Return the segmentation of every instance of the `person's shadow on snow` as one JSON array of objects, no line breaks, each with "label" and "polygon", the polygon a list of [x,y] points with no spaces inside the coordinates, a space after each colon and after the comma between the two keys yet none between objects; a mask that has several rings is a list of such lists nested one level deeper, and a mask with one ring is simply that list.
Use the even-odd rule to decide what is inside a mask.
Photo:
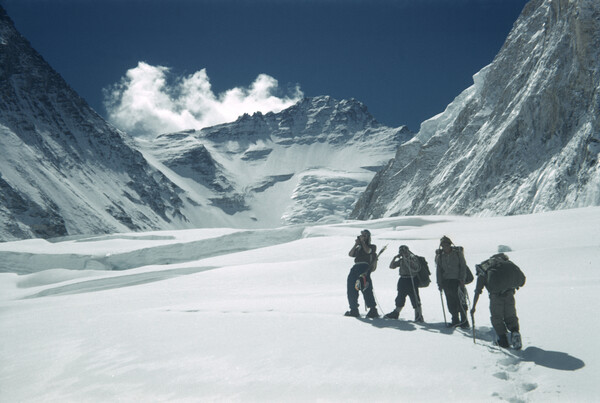
[{"label": "person's shadow on snow", "polygon": [[377,318],[373,319],[367,318],[356,318],[362,322],[367,323],[378,328],[389,328],[404,331],[413,331],[418,329],[443,334],[451,334],[457,329],[449,327],[444,323],[437,323],[417,322],[400,319],[395,319]]},{"label": "person's shadow on snow", "polygon": [[361,322],[369,324],[378,328],[390,328],[405,331],[413,331],[418,328],[412,322],[401,320],[378,318],[373,319],[367,318],[356,318]]},{"label": "person's shadow on snow", "polygon": [[572,371],[578,370],[584,367],[585,363],[582,360],[563,352],[551,351],[547,351],[537,347],[528,347],[524,350],[516,353],[523,361],[532,362],[538,365],[557,370]]},{"label": "person's shadow on snow", "polygon": [[[538,365],[553,369],[567,371],[574,371],[583,368],[586,364],[580,359],[572,356],[567,353],[554,351],[548,351],[538,347],[530,346],[521,351],[509,350],[504,350],[497,346],[499,351],[505,352],[521,362],[532,362]],[[444,323],[419,323],[403,320],[393,320],[381,318],[374,319],[364,318],[356,318],[362,322],[369,324],[378,328],[390,328],[405,331],[414,331],[418,329],[448,335],[457,332],[461,332],[467,337],[472,338],[472,330],[465,330],[449,327]],[[493,329],[484,326],[475,328],[476,341],[489,343],[493,343],[496,337]]]},{"label": "person's shadow on snow", "polygon": [[[504,351],[508,354],[512,355],[521,362],[532,362],[537,365],[543,366],[552,369],[567,371],[573,371],[578,370],[584,367],[585,363],[580,359],[572,356],[567,353],[555,351],[548,351],[538,347],[530,346],[521,351],[509,350],[504,350],[499,347],[500,351]],[[496,337],[495,332],[490,327],[475,327],[476,336],[476,340],[492,343]],[[472,333],[468,336],[472,337]]]}]

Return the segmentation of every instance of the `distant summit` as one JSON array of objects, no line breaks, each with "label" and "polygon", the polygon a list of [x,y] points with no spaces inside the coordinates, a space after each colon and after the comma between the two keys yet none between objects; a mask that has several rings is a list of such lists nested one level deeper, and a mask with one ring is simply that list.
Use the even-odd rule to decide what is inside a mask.
[{"label": "distant summit", "polygon": [[579,207],[600,204],[600,54],[600,3],[596,0],[532,0],[524,9],[503,47],[493,62],[474,76],[474,85],[464,91],[440,114],[422,123],[419,133],[411,140],[400,147],[394,159],[375,177],[357,204],[350,217],[364,219],[400,215],[427,214],[518,214]]},{"label": "distant summit", "polygon": [[[328,96],[321,96],[310,98],[304,98],[296,104],[278,113],[270,112],[264,115],[259,111],[252,115],[246,114],[239,117],[235,122],[223,124],[200,130],[204,138],[217,139],[221,137],[240,137],[245,136],[251,138],[268,137],[275,136],[281,141],[288,139],[295,143],[317,140],[333,143],[345,141],[357,140],[358,134],[369,130],[374,131],[388,128],[378,123],[370,113],[365,105],[354,99],[338,101]],[[405,126],[394,130],[400,137],[409,131]]]},{"label": "distant summit", "polygon": [[414,135],[405,127],[393,129],[380,125],[363,104],[353,99],[339,101],[327,96],[307,98],[278,113],[244,115],[233,122],[203,129],[160,135],[149,141],[140,138],[139,143],[148,159],[152,160],[177,182],[172,173],[183,178],[197,203],[217,208],[215,217],[225,213],[221,219],[245,226],[274,226],[286,224],[341,221],[349,214],[359,195],[373,176],[394,154],[398,146]]}]

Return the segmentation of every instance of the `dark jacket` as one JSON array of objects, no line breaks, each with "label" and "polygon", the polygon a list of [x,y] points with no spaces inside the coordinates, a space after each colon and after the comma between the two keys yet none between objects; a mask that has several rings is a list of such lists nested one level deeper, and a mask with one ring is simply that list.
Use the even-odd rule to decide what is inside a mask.
[{"label": "dark jacket", "polygon": [[372,256],[370,255],[376,253],[376,249],[377,249],[376,245],[372,244],[369,244],[371,245],[367,245],[371,248],[371,254],[369,254],[363,249],[361,245],[357,245],[353,251],[354,262],[357,263],[362,263],[362,262],[370,264],[372,263]]}]

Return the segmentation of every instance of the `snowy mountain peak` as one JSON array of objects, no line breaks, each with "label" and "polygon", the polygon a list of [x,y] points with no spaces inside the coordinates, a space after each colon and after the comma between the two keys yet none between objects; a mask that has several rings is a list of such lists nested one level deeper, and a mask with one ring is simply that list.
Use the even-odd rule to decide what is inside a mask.
[{"label": "snowy mountain peak", "polygon": [[287,109],[288,113],[292,115],[299,114],[303,114],[315,118],[321,115],[330,115],[332,119],[342,120],[346,119],[369,126],[379,126],[376,120],[368,111],[367,107],[362,103],[352,98],[339,101],[329,96],[319,96],[311,98],[305,98],[296,104]]},{"label": "snowy mountain peak", "polygon": [[420,130],[413,140],[400,147],[394,160],[377,175],[357,204],[351,217],[364,218],[411,214],[517,214],[600,204],[600,133],[600,3],[596,0],[536,0],[527,4],[501,50],[492,63],[475,75],[473,85],[462,93],[440,114],[422,123]]},{"label": "snowy mountain peak", "polygon": [[[320,141],[339,142],[349,140],[358,133],[370,129],[378,129],[382,127],[369,112],[365,105],[353,99],[339,101],[326,95],[312,98],[304,98],[296,104],[278,113],[271,112],[266,114],[257,112],[252,115],[246,114],[239,117],[235,122],[227,123],[200,130],[202,137],[215,140],[236,137],[258,138],[262,136],[269,136],[276,131],[278,137],[285,139],[302,137],[308,142],[316,139]],[[403,128],[404,133],[409,129]]]},{"label": "snowy mountain peak", "polygon": [[363,104],[355,100],[335,100],[329,96],[304,99],[279,113],[244,115],[233,122],[203,129],[159,135],[153,140],[139,140],[140,145],[145,151],[147,158],[155,161],[177,183],[181,183],[180,175],[192,188],[196,203],[214,208],[213,221],[232,222],[244,226],[274,226],[293,223],[339,221],[344,219],[376,170],[382,167],[394,154],[399,145],[413,136],[406,127],[390,128],[378,124]]}]

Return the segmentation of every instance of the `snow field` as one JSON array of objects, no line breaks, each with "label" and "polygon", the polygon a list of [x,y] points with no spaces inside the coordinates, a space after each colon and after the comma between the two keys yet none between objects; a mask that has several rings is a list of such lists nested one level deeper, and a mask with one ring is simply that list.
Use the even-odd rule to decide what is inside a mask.
[{"label": "snow field", "polygon": [[[492,218],[441,217],[401,217],[364,222],[258,231],[235,231],[206,229],[145,234],[123,234],[50,244],[34,241],[0,244],[0,254],[11,252],[26,274],[0,273],[0,400],[5,401],[351,401],[595,401],[600,391],[596,379],[600,362],[595,336],[599,331],[594,301],[600,282],[596,268],[600,265],[600,207],[523,216]],[[381,314],[393,309],[398,271],[386,268],[401,244],[426,257],[434,273],[433,255],[441,235],[449,235],[457,245],[463,245],[470,269],[497,251],[499,244],[510,248],[509,256],[527,274],[527,284],[515,295],[525,345],[520,353],[494,348],[485,290],[476,308],[476,345],[470,332],[445,328],[436,282],[421,291],[426,324],[412,323],[413,311],[408,300],[399,320],[344,318],[347,307],[345,282],[353,260],[346,255],[361,228],[369,228],[378,247],[388,246],[372,279]],[[120,271],[87,270],[84,262],[95,259],[94,252],[109,253],[110,248],[132,269]],[[185,244],[212,248],[221,244],[218,254],[181,247]],[[171,248],[182,253],[173,264],[164,264],[165,256],[174,256]],[[31,259],[34,255],[53,256],[52,250],[63,259]],[[51,267],[55,261],[73,268]],[[472,299],[473,284],[466,286]],[[152,255],[159,264],[147,263]]]}]

